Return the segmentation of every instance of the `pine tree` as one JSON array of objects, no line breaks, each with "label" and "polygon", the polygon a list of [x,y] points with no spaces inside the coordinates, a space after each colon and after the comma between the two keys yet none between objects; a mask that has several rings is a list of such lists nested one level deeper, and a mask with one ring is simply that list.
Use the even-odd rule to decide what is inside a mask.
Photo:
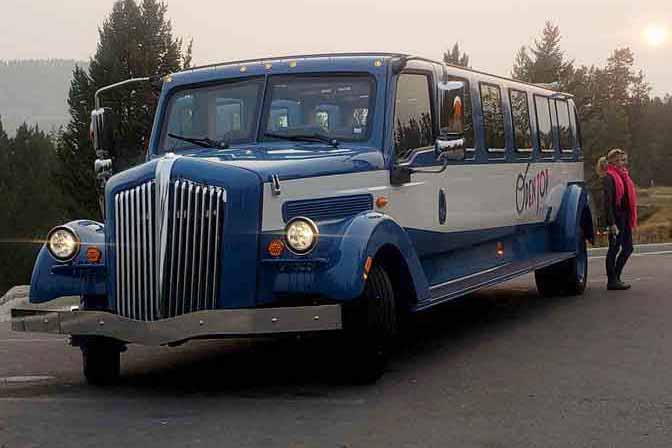
[{"label": "pine tree", "polygon": [[443,61],[448,64],[457,65],[466,67],[470,67],[469,62],[470,59],[466,52],[461,51],[457,41],[451,49],[443,53]]},{"label": "pine tree", "polygon": [[[139,4],[134,0],[116,0],[111,12],[99,30],[99,39],[96,52],[90,61],[88,72],[77,66],[73,72],[68,101],[71,118],[59,141],[57,152],[59,162],[55,171],[55,176],[62,191],[68,199],[67,211],[70,216],[97,218],[99,214],[93,169],[95,155],[89,138],[90,112],[94,107],[94,92],[104,86],[134,77],[161,76],[187,67],[191,61],[191,41],[184,48],[182,39],[173,37],[171,22],[166,17],[167,7],[164,2],[157,0],[144,0]],[[116,116],[118,124],[115,136],[115,148],[112,153],[116,171],[122,170],[143,160],[156,106],[156,94],[150,86],[136,85],[127,89],[120,89],[104,94],[103,105],[112,108]]]},{"label": "pine tree", "polygon": [[547,21],[544,28],[540,39],[535,39],[534,44],[531,48],[521,47],[517,53],[512,72],[513,77],[520,80],[535,83],[545,83],[562,82],[563,78],[568,76],[572,68],[572,62],[565,61],[564,54],[560,47],[561,36],[559,27]]}]

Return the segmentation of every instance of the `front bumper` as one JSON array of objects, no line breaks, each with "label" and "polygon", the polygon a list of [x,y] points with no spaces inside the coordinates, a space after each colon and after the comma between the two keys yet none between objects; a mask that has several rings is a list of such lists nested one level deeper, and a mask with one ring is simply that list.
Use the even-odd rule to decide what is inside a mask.
[{"label": "front bumper", "polygon": [[200,311],[186,314],[173,318],[154,321],[136,321],[107,312],[97,311],[55,311],[28,309],[12,309],[12,330],[22,332],[34,332],[83,336],[105,336],[125,342],[157,346],[180,342],[196,338],[212,338],[230,336],[265,335],[338,330],[342,328],[341,305],[321,305],[317,306]]}]

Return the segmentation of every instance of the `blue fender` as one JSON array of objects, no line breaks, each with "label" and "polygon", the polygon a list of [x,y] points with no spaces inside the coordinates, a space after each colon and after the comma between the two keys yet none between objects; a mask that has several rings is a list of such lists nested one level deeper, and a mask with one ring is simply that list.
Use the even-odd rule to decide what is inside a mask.
[{"label": "blue fender", "polygon": [[577,228],[582,227],[584,238],[590,241],[594,241],[594,231],[592,215],[590,208],[587,190],[583,184],[570,184],[565,191],[559,211],[556,219],[551,227],[551,235],[552,247],[554,251],[576,251],[578,246],[578,235]]},{"label": "blue fender", "polygon": [[[36,260],[32,273],[29,299],[31,303],[41,303],[65,296],[100,295],[106,295],[106,251],[104,225],[95,221],[85,220],[71,221],[64,225],[76,233],[81,242],[80,250],[73,260],[66,262],[60,261],[51,256],[45,244],[41,249]],[[98,264],[90,264],[86,259],[86,252],[89,247],[96,247],[102,251],[102,262]]]},{"label": "blue fender", "polygon": [[413,283],[413,287],[418,301],[429,297],[429,286],[416,253],[406,232],[400,225],[389,216],[373,212],[356,216],[346,228],[340,242],[340,256],[336,264],[323,273],[320,280],[330,296],[343,300],[350,300],[358,297],[362,294],[365,284],[364,272],[366,259],[370,257],[375,257],[379,250],[385,246],[391,246],[398,250],[405,261]]}]

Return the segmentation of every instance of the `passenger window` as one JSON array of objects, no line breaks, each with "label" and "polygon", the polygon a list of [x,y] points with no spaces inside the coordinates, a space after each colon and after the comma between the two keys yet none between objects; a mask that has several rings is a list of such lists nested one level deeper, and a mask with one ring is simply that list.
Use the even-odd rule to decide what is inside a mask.
[{"label": "passenger window", "polygon": [[528,96],[526,92],[515,90],[510,90],[510,96],[512,120],[514,131],[514,142],[516,151],[523,152],[531,152],[532,148],[531,127],[529,111]]},{"label": "passenger window", "polygon": [[403,74],[398,77],[395,107],[394,132],[395,152],[398,160],[407,158],[414,149],[430,146],[434,144],[429,84],[429,79],[426,75],[414,74]]},{"label": "passenger window", "polygon": [[563,100],[556,100],[555,103],[558,116],[558,123],[560,146],[561,150],[569,152],[573,151],[573,130],[570,119],[570,113],[567,101]]},{"label": "passenger window", "polygon": [[468,80],[459,78],[449,77],[448,81],[440,86],[443,93],[440,121],[440,135],[459,133],[464,134],[465,144],[465,148],[474,148],[474,143],[471,104],[471,99]]},{"label": "passenger window", "polygon": [[542,152],[553,152],[553,143],[550,107],[548,98],[535,95],[535,105],[537,121],[537,128],[539,145]]},{"label": "passenger window", "polygon": [[504,152],[506,146],[504,120],[501,97],[501,92],[499,86],[482,83],[480,87],[485,135],[485,143],[486,147],[489,152]]},{"label": "passenger window", "polygon": [[571,128],[573,129],[573,148],[581,148],[581,131],[580,126],[576,112],[576,109],[573,103],[569,103]]}]

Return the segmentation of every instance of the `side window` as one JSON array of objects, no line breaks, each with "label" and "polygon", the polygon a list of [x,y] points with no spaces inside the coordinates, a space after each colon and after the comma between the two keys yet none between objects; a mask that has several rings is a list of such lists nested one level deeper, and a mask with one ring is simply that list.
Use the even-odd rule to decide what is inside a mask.
[{"label": "side window", "polygon": [[581,130],[580,125],[576,111],[576,109],[573,103],[569,103],[570,115],[570,120],[571,126],[573,130],[573,148],[581,148]]},{"label": "side window", "polygon": [[528,96],[526,92],[515,90],[510,90],[510,97],[512,120],[514,131],[514,142],[516,151],[523,152],[531,152],[532,148],[531,125],[529,111]]},{"label": "side window", "polygon": [[398,79],[395,105],[394,132],[395,150],[397,159],[406,159],[414,149],[430,146],[434,144],[429,84],[429,79],[426,75],[414,74],[401,74]]},{"label": "side window", "polygon": [[539,145],[542,152],[553,152],[553,144],[551,120],[550,107],[548,98],[536,95],[534,96],[537,122],[537,129]]},{"label": "side window", "polygon": [[561,151],[567,151],[571,152],[573,150],[574,146],[573,127],[571,125],[570,112],[567,101],[563,100],[557,100],[555,101],[558,117],[558,123],[560,146]]},{"label": "side window", "polygon": [[442,84],[440,88],[443,96],[440,118],[440,134],[463,133],[465,141],[466,148],[474,148],[474,133],[472,121],[471,98],[468,80],[454,77],[449,77],[447,82]]},{"label": "side window", "polygon": [[485,84],[481,83],[480,87],[485,136],[486,149],[490,152],[503,152],[506,146],[505,141],[505,130],[500,87],[495,85]]}]

